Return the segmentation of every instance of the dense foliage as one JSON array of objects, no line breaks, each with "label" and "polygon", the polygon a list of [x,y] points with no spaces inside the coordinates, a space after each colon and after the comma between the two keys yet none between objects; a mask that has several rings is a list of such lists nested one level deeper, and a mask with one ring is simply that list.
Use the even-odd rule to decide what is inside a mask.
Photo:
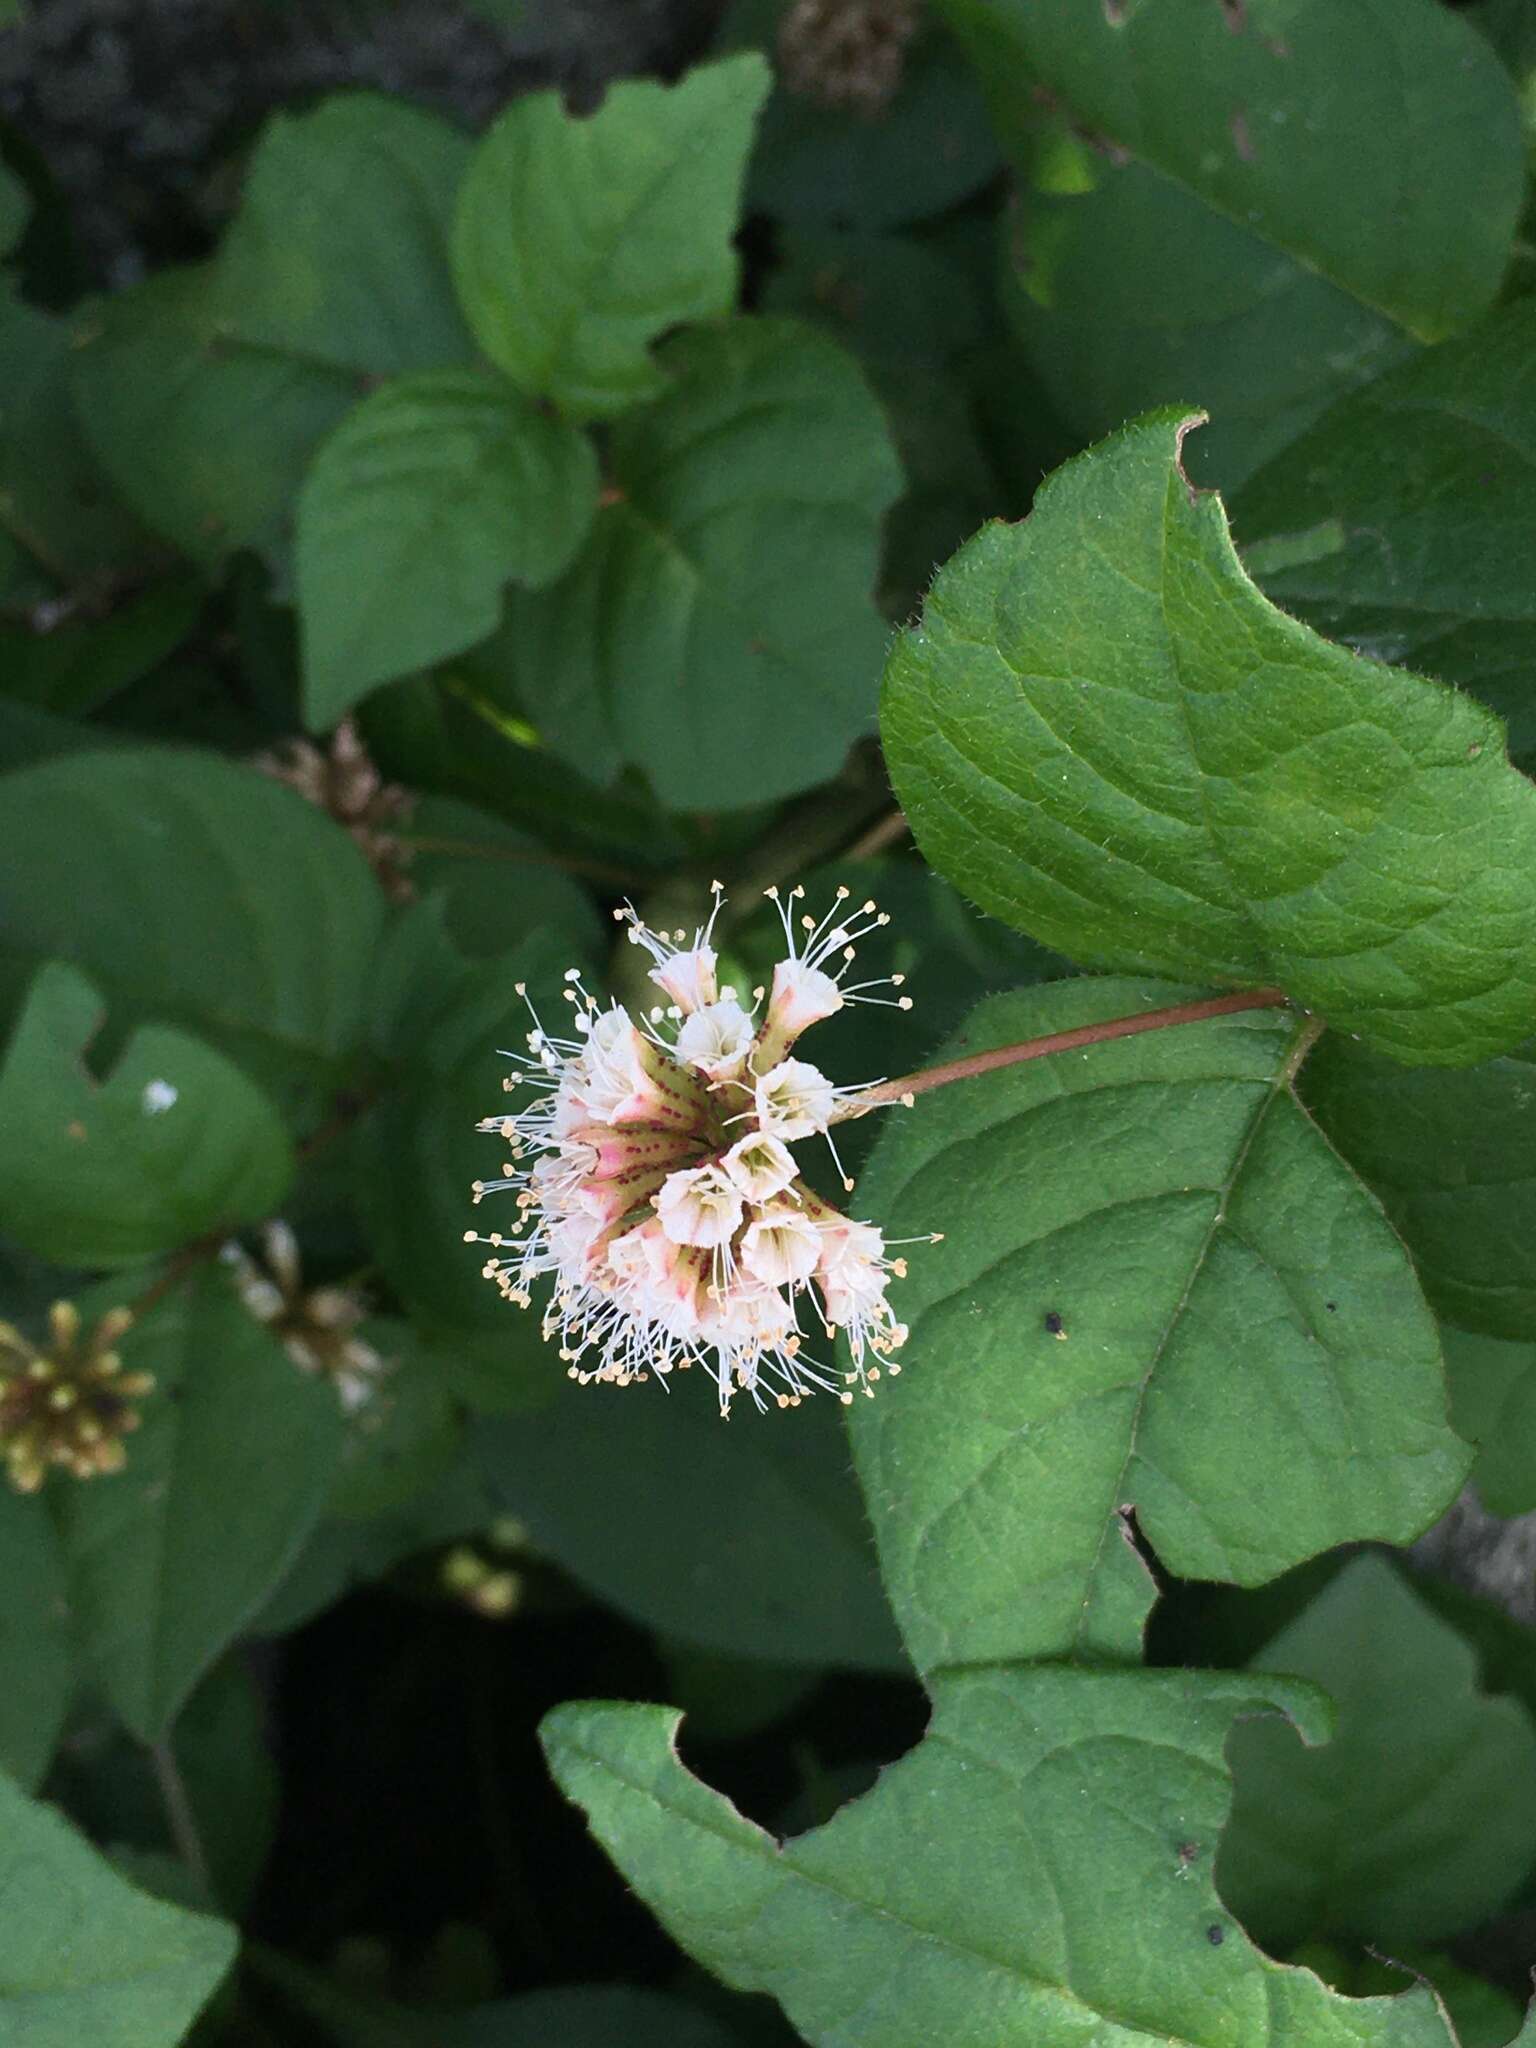
[{"label": "dense foliage", "polygon": [[[1536,567],[1536,315],[1527,206],[1536,19],[1520,0],[740,0],[681,78],[616,81],[594,109],[527,92],[477,135],[402,97],[347,91],[281,110],[207,170],[226,217],[146,275],[83,286],[64,199],[26,135],[0,137],[0,2042],[303,2048],[732,2048],[1109,2048],[1488,2048],[1524,2040],[1536,1886],[1536,1594],[1484,1598],[1412,1545],[1453,1506],[1487,1521],[1536,1512]],[[888,1245],[873,1383],[854,1314],[821,1369],[874,1396],[718,1404],[702,1373],[603,1385],[485,1279],[470,1185],[495,1173],[502,1075],[573,986],[642,1013],[658,996],[626,923],[712,934],[723,998],[771,986],[788,925],[762,892],[804,882],[808,909],[875,899],[858,970],[904,989],[820,1020],[814,1055],[837,1085],[908,1075],[805,1170],[807,1215],[872,1219]],[[808,1133],[757,1090],[753,1140]],[[710,1146],[737,1124],[691,1079]]]}]

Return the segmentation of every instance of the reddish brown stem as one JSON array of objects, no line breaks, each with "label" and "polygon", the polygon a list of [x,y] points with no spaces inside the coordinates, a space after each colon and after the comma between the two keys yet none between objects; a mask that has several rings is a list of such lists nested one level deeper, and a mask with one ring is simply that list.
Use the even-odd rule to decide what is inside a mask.
[{"label": "reddish brown stem", "polygon": [[986,1051],[889,1080],[860,1093],[849,1113],[853,1115],[957,1081],[984,1075],[1023,1062],[1145,1032],[1252,1009],[1285,1005],[1287,998],[1282,989],[1265,988],[1194,1000],[1134,1015],[1078,1027]]}]

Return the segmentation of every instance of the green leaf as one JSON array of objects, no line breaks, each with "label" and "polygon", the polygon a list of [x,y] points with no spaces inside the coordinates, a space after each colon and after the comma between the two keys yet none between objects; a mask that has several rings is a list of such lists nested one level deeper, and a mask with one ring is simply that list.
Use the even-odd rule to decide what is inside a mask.
[{"label": "green leaf", "polygon": [[554,1774],[630,1882],[689,1951],[736,1989],[770,1991],[814,2048],[932,2048],[1052,2048],[1091,2041],[1131,2048],[1264,2042],[1267,2048],[1451,2048],[1452,2034],[1427,1987],[1391,1999],[1343,2000],[1308,1971],[1283,1969],[1254,1950],[1211,1886],[1212,1852],[1228,1801],[1221,1747],[1232,1719],[1280,1702],[1316,1737],[1327,1725],[1312,1689],[1286,1681],[1188,1672],[1118,1673],[999,1668],[944,1677],[925,1740],[823,1828],[779,1844],[682,1768],[674,1747],[678,1716],[663,1707],[574,1703],[549,1715],[542,1732]]},{"label": "green leaf", "polygon": [[1399,1945],[1393,1958],[1348,1954],[1326,1943],[1308,1943],[1288,1960],[1314,1970],[1327,1983],[1353,1997],[1400,1992],[1412,1976],[1427,1979],[1446,2007],[1459,2048],[1505,2048],[1520,2025],[1521,2008],[1512,1997],[1464,1969],[1444,1953]]},{"label": "green leaf", "polygon": [[[871,118],[779,84],[764,109],[748,176],[748,208],[798,223],[839,225],[879,231],[943,214],[1001,171],[1000,154],[974,72],[951,37],[930,20],[921,20],[902,54],[900,81],[893,99]],[[727,10],[719,41],[722,48],[774,45],[785,11],[779,0],[740,0]]]},{"label": "green leaf", "polygon": [[148,1899],[125,1882],[53,1808],[31,1802],[0,1777],[0,1894],[6,1899],[6,1938],[0,1949],[0,2040],[15,2048],[76,2048],[85,2040],[100,2048],[175,2048],[229,1969],[237,1946],[235,1931],[223,1923]]},{"label": "green leaf", "polygon": [[1468,1070],[1406,1070],[1343,1040],[1328,1038],[1308,1071],[1303,1093],[1331,1140],[1376,1193],[1410,1250],[1426,1293],[1443,1316],[1468,1329],[1508,1338],[1536,1337],[1536,1038]]},{"label": "green leaf", "polygon": [[398,1318],[374,1317],[365,1320],[356,1334],[384,1360],[384,1369],[369,1398],[350,1415],[341,1472],[328,1506],[330,1514],[345,1519],[366,1519],[401,1509],[441,1480],[453,1463],[460,1441],[459,1421],[449,1389],[435,1357],[408,1324]]},{"label": "green leaf", "polygon": [[1055,473],[1023,526],[985,528],[938,576],[919,625],[900,638],[887,666],[882,728],[895,787],[928,859],[984,907],[1079,960],[1245,984],[1278,982],[1298,1002],[1403,1061],[1461,1066],[1505,1049],[1527,1034],[1536,997],[1536,791],[1506,763],[1497,722],[1471,702],[1426,680],[1355,657],[1269,606],[1239,566],[1218,498],[1190,493],[1177,459],[1188,418],[1152,414]]},{"label": "green leaf", "polygon": [[35,1789],[49,1766],[68,1709],[74,1674],[66,1580],[56,1533],[45,1503],[40,1498],[22,1496],[0,1484],[0,1564],[7,1593],[0,1607],[0,1668],[7,1676],[0,1694],[0,1769],[27,1790]]},{"label": "green leaf", "polygon": [[346,370],[380,376],[453,367],[472,361],[475,348],[455,301],[446,244],[456,194],[471,152],[470,141],[447,123],[417,107],[367,92],[347,92],[304,112],[275,114],[263,131],[247,172],[242,203],[218,256],[218,278],[233,333],[240,341]]},{"label": "green leaf", "polygon": [[205,1270],[146,1315],[120,1345],[128,1369],[153,1373],[156,1388],[140,1403],[144,1426],[130,1440],[123,1472],[54,1490],[83,1648],[123,1721],[146,1742],[162,1739],[199,1677],[255,1613],[297,1554],[325,1504],[342,1448],[340,1412],[331,1387],[302,1372],[236,1298],[227,1274]]},{"label": "green leaf", "polygon": [[[1135,1659],[1153,1588],[1125,1516],[1174,1574],[1253,1585],[1342,1540],[1410,1541],[1455,1495],[1469,1459],[1448,1428],[1436,1333],[1402,1249],[1377,1207],[1300,1109],[1291,1090],[1307,1027],[1293,1016],[1254,1011],[1163,1030],[1000,1071],[928,1097],[884,1133],[859,1192],[859,1209],[897,1239],[942,1228],[943,1246],[918,1246],[893,1304],[910,1329],[901,1378],[851,1418],[857,1459],[897,1620],[918,1669],[1024,1656]],[[968,1053],[1177,1001],[1184,990],[1145,982],[1078,980],[984,1003],[950,1049]]]},{"label": "green leaf", "polygon": [[583,953],[598,951],[602,936],[591,896],[540,840],[488,812],[448,796],[429,794],[415,802],[403,836],[414,848],[409,872],[421,897],[442,896],[447,936],[466,959],[481,959],[508,952],[544,923],[581,937]]},{"label": "green leaf", "polygon": [[[269,1701],[248,1660],[236,1651],[217,1663],[187,1700],[174,1729],[173,1755],[219,1904],[234,1916],[247,1909],[273,1843],[278,1815],[279,1779],[268,1736]],[[110,1716],[110,1709],[93,1701],[77,1716],[49,1783],[52,1793],[94,1840],[110,1844],[116,1861],[126,1849],[135,1857],[177,1857],[155,1758]],[[207,1892],[177,1858],[183,1899],[206,1906]]]},{"label": "green leaf", "polygon": [[1032,367],[1061,413],[1089,440],[1139,413],[1196,395],[1213,420],[1189,451],[1192,477],[1231,489],[1268,457],[1298,437],[1338,395],[1407,353],[1413,345],[1394,323],[1300,261],[1289,261],[1242,223],[1213,212],[1192,193],[1137,162],[1110,167],[1084,151],[1090,174],[1082,188],[1063,191],[1024,189],[1005,223],[1010,275],[1004,289],[1008,311]]},{"label": "green leaf", "polygon": [[1497,1516],[1520,1516],[1536,1508],[1536,1343],[1505,1341],[1444,1325],[1442,1335],[1453,1420],[1459,1433],[1478,1448],[1470,1480],[1485,1508]]},{"label": "green leaf", "polygon": [[1232,509],[1246,564],[1271,597],[1318,628],[1380,659],[1402,661],[1468,690],[1510,720],[1510,752],[1524,766],[1536,759],[1536,696],[1529,683],[1536,652],[1536,605],[1522,539],[1536,513],[1536,302],[1526,298],[1502,310],[1473,335],[1402,364],[1336,405],[1317,426],[1245,484]]},{"label": "green leaf", "polygon": [[151,529],[209,572],[242,547],[253,547],[275,561],[287,557],[290,507],[315,448],[359,396],[359,379],[349,372],[274,351],[243,346],[231,335],[230,313],[215,269],[165,271],[101,304],[73,359],[75,399],[87,443],[125,501]]},{"label": "green leaf", "polygon": [[[0,286],[0,545],[8,535],[39,587],[28,596],[50,595],[60,586],[126,565],[139,569],[154,549],[145,532],[115,500],[82,433],[71,397],[70,380],[74,357],[68,324],[36,310]],[[11,581],[0,567],[0,589]]]},{"label": "green leaf", "polygon": [[460,299],[482,349],[524,392],[551,399],[570,417],[610,417],[661,391],[666,380],[649,356],[650,344],[674,324],[723,316],[735,301],[739,267],[732,245],[753,125],[768,88],[766,66],[754,54],[696,68],[670,89],[645,79],[612,85],[595,115],[574,118],[553,91],[517,99],[477,147],[461,190],[451,250]]},{"label": "green leaf", "polygon": [[1475,1925],[1500,1909],[1531,1866],[1536,1828],[1536,1726],[1513,1700],[1477,1694],[1472,1650],[1416,1598],[1385,1559],[1364,1556],[1350,1563],[1311,1606],[1254,1659],[1256,1668],[1310,1679],[1326,1688],[1337,1705],[1337,1732],[1326,1748],[1306,1754],[1286,1729],[1250,1724],[1236,1729],[1227,1750],[1235,1784],[1234,1812],[1217,1861],[1220,1894],[1255,1937],[1273,1949],[1320,1933],[1388,1945],[1441,1939]]},{"label": "green leaf", "polygon": [[443,1332],[491,1332],[505,1342],[508,1378],[561,1373],[556,1352],[539,1342],[537,1320],[511,1311],[481,1274],[486,1253],[464,1236],[481,1219],[472,1205],[472,1182],[495,1175],[497,1142],[476,1130],[476,1123],[506,1101],[500,1085],[508,1064],[496,1049],[521,1046],[530,1024],[516,983],[524,981],[536,999],[554,1007],[565,968],[582,960],[578,942],[551,925],[540,929],[513,953],[470,968],[417,920],[398,931],[382,955],[374,1003],[376,1028],[398,1063],[397,1081],[353,1135],[349,1152],[355,1195],[380,1271],[422,1327],[443,1326]]},{"label": "green leaf", "polygon": [[328,2048],[743,2048],[741,2037],[697,2006],[667,1993],[628,1985],[565,1985],[462,2010],[423,2009],[389,2004],[346,1987],[270,1949],[252,1949],[247,1959],[251,1968],[293,2005]]},{"label": "green leaf", "polygon": [[255,1221],[277,1208],[293,1176],[293,1154],[286,1132],[268,1100],[232,1061],[179,1030],[150,1024],[135,1033],[109,1075],[98,1081],[86,1064],[86,1051],[104,1019],[102,1000],[79,970],[59,961],[40,970],[0,1067],[0,1144],[8,1161],[0,1187],[0,1226],[27,1248],[63,1266],[120,1266],[140,1263],[219,1227]]},{"label": "green leaf", "polygon": [[942,10],[975,61],[1005,136],[1019,137],[1037,110],[1029,88],[1044,87],[1067,117],[1330,283],[1431,341],[1467,325],[1492,301],[1503,279],[1523,187],[1519,110],[1511,82],[1481,37],[1431,0],[1401,0],[1385,12],[1365,0],[1306,10],[1266,0],[1239,9],[1192,0],[1138,0],[1106,7],[1101,0],[942,0]]},{"label": "green leaf", "polygon": [[304,641],[307,717],[312,727],[326,728],[376,685],[451,656],[486,638],[500,622],[502,590],[509,580],[542,586],[561,574],[584,539],[597,506],[597,460],[587,438],[474,371],[403,377],[366,397],[322,446],[299,497],[296,554],[297,586]]},{"label": "green leaf", "polygon": [[0,662],[9,695],[67,716],[85,716],[151,672],[176,651],[196,626],[207,594],[199,578],[187,573],[154,584],[102,618],[90,616],[53,621],[44,609],[45,629],[0,622]]},{"label": "green leaf", "polygon": [[660,357],[678,381],[669,397],[614,429],[610,466],[621,500],[601,510],[589,544],[566,579],[546,593],[515,598],[509,614],[526,711],[550,745],[592,776],[611,778],[621,761],[643,768],[665,805],[712,810],[766,801],[813,786],[836,773],[851,742],[873,725],[884,629],[871,600],[878,564],[881,515],[901,490],[900,473],[879,408],[852,359],[814,331],[786,321],[746,319],[675,338]]},{"label": "green leaf", "polygon": [[499,1506],[525,1524],[534,1544],[620,1611],[680,1641],[741,1656],[787,1663],[893,1669],[903,1662],[880,1586],[835,1402],[820,1403],[796,1415],[790,1431],[776,1414],[722,1422],[705,1386],[578,1389],[567,1383],[553,1346],[546,1353],[559,1392],[545,1411],[478,1421],[474,1437]]},{"label": "green leaf", "polygon": [[67,958],[101,989],[115,1021],[180,1024],[237,1060],[259,1083],[287,1096],[328,1080],[362,1034],[365,982],[384,906],[370,872],[346,834],[292,792],[245,767],[192,751],[125,747],[108,752],[63,754],[0,780],[0,993],[18,990],[47,959]]}]

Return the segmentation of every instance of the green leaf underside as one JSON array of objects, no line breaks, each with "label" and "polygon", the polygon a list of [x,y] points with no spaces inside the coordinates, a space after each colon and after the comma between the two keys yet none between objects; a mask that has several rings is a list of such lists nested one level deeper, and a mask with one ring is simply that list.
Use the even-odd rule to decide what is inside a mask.
[{"label": "green leaf underside", "polygon": [[1406,1070],[1343,1040],[1328,1037],[1307,1072],[1303,1093],[1326,1133],[1379,1198],[1408,1247],[1428,1298],[1454,1324],[1503,1338],[1536,1338],[1536,1039],[1464,1071]]},{"label": "green leaf underside", "polygon": [[380,891],[349,837],[314,808],[260,774],[209,755],[149,748],[61,755],[0,780],[0,993],[16,989],[46,959],[66,958],[99,987],[115,1020],[179,1023],[236,1059],[261,1083],[289,1087],[329,1072],[361,1033],[364,980],[384,911]]},{"label": "green leaf underside", "polygon": [[901,474],[880,407],[850,355],[797,322],[754,318],[675,337],[658,357],[677,382],[667,398],[615,428],[609,459],[621,500],[600,512],[589,544],[566,579],[545,594],[514,597],[509,618],[527,712],[555,748],[590,773],[612,776],[624,761],[642,768],[670,807],[727,808],[794,793],[837,773],[850,742],[873,726],[886,630],[873,605],[882,515],[902,490]]},{"label": "green leaf underside", "polygon": [[1428,1988],[1360,2002],[1337,1997],[1306,1970],[1287,1970],[1258,1954],[1215,1897],[1210,1859],[1228,1802],[1221,1744],[1233,1717],[1280,1703],[1316,1736],[1327,1727],[1319,1696],[1292,1680],[1187,1673],[1099,1673],[1043,1668],[944,1675],[925,1740],[822,1829],[779,1845],[681,1767],[673,1747],[678,1715],[662,1707],[573,1703],[547,1717],[543,1736],[554,1774],[630,1882],[691,1954],[738,1989],[771,1991],[813,2048],[927,2048],[940,2039],[956,2048],[1139,2048],[1449,2048],[1453,2037]]},{"label": "green leaf underside", "polygon": [[1361,1556],[1344,1568],[1309,1607],[1254,1659],[1254,1669],[1312,1680],[1332,1696],[1338,1717],[1332,1740],[1306,1753],[1287,1731],[1271,1724],[1247,1724],[1235,1730],[1227,1751],[1235,1785],[1233,1813],[1218,1858],[1217,1883],[1232,1910],[1267,1948],[1289,1948],[1318,1933],[1388,1946],[1437,1940],[1486,1920],[1503,1906],[1529,1869],[1536,1822],[1536,1729],[1523,1705],[1477,1692],[1474,1652],[1457,1632],[1423,1605],[1384,1558]]},{"label": "green leaf underside", "polygon": [[157,1306],[120,1345],[126,1369],[153,1373],[156,1389],[137,1401],[143,1425],[130,1439],[126,1470],[59,1491],[57,1507],[83,1649],[124,1723],[146,1742],[161,1739],[197,1680],[276,1586],[322,1512],[341,1453],[340,1409],[331,1385],[302,1372],[236,1297],[228,1275],[208,1269]]},{"label": "green leaf underside", "polygon": [[8,1162],[0,1195],[0,1225],[20,1243],[60,1265],[107,1266],[134,1264],[176,1248],[214,1227],[254,1221],[277,1208],[292,1176],[292,1147],[272,1105],[234,1063],[179,1030],[150,1025],[136,1032],[107,1079],[96,1081],[84,1064],[84,1052],[103,1019],[103,1004],[87,978],[62,962],[41,969],[0,1069],[0,1145]]},{"label": "green leaf underside", "polygon": [[1528,1034],[1536,987],[1536,791],[1507,764],[1498,721],[1457,693],[1334,647],[1270,606],[1242,572],[1217,497],[1190,494],[1177,459],[1188,419],[1170,411],[1139,421],[1057,472],[1022,525],[987,527],[938,575],[919,625],[900,638],[887,665],[882,727],[895,787],[927,857],[985,908],[1080,960],[1238,983],[1275,983],[1332,1023],[1402,1060],[1459,1066],[1504,1050]]},{"label": "green leaf underside", "polygon": [[1102,0],[943,0],[942,10],[976,62],[1004,135],[1018,130],[1028,84],[1044,87],[1077,125],[1123,150],[1219,213],[1424,339],[1434,341],[1470,323],[1497,293],[1506,267],[1523,185],[1517,104],[1509,77],[1477,33],[1431,1],[1250,0],[1239,10],[1192,0],[1143,0],[1106,8]]},{"label": "green leaf underside", "polygon": [[[880,1586],[836,1404],[817,1402],[790,1436],[769,1417],[745,1417],[723,1425],[706,1384],[679,1383],[670,1394],[655,1384],[628,1390],[569,1387],[552,1344],[546,1348],[547,1372],[560,1391],[546,1412],[481,1422],[476,1433],[480,1454],[500,1506],[527,1526],[535,1545],[625,1613],[684,1641],[748,1658],[885,1669],[904,1663]],[[630,1532],[624,1543],[614,1543],[615,1527]]]},{"label": "green leaf underside", "polygon": [[1442,1336],[1453,1420],[1458,1431],[1478,1449],[1470,1478],[1483,1505],[1491,1514],[1503,1517],[1525,1514],[1536,1508],[1536,1343],[1507,1341],[1445,1325]]},{"label": "green leaf underside", "polygon": [[164,271],[103,303],[74,360],[74,391],[84,437],[115,487],[147,526],[204,569],[215,570],[232,552],[249,545],[277,562],[286,558],[289,508],[315,448],[360,394],[360,379],[351,373],[272,350],[246,347],[229,335],[226,304],[213,268]]},{"label": "green leaf underside", "polygon": [[489,636],[500,620],[503,589],[510,579],[541,586],[564,570],[592,523],[598,492],[597,458],[587,438],[474,370],[401,378],[367,397],[325,442],[300,493],[296,545],[297,588],[304,635],[307,718],[313,727],[327,728],[372,687],[460,652]]},{"label": "green leaf underside", "polygon": [[[910,1328],[900,1383],[858,1407],[850,1426],[889,1594],[918,1669],[1026,1656],[1135,1659],[1154,1587],[1121,1522],[1127,1506],[1164,1565],[1182,1576],[1255,1584],[1342,1540],[1411,1540],[1457,1492],[1469,1455],[1448,1428],[1436,1333],[1403,1250],[1375,1204],[1300,1110],[1289,1087],[1304,1028],[1289,1014],[1253,1011],[1027,1063],[928,1097],[881,1136],[858,1201],[897,1240],[943,1224],[944,1244],[916,1247],[893,1303]],[[1147,982],[1079,980],[986,1001],[950,1048],[968,1053],[1177,1001],[1189,991]]]},{"label": "green leaf underside", "polygon": [[230,328],[240,341],[349,371],[380,376],[458,366],[474,360],[474,345],[454,299],[446,243],[457,190],[472,150],[469,141],[449,124],[417,108],[369,92],[341,94],[305,112],[275,115],[262,133],[247,173],[241,207],[218,254],[217,274]]},{"label": "green leaf underside", "polygon": [[525,96],[508,109],[476,150],[461,190],[451,251],[461,303],[484,353],[522,390],[554,401],[570,417],[609,417],[660,391],[665,380],[649,357],[650,345],[667,327],[726,314],[735,298],[739,263],[731,246],[755,117],[768,89],[763,59],[750,54],[698,68],[669,88],[644,79],[611,86],[598,112],[582,120],[570,116],[554,92]]},{"label": "green leaf underside", "polygon": [[40,1497],[24,1497],[7,1485],[0,1485],[0,1553],[6,1564],[6,1597],[0,1608],[0,1668],[7,1676],[0,1694],[0,1770],[29,1791],[44,1776],[68,1708],[74,1675],[66,1581],[57,1536],[46,1504]]},{"label": "green leaf underside", "polygon": [[1402,365],[1333,407],[1328,416],[1245,485],[1233,505],[1233,522],[1253,571],[1273,598],[1314,626],[1381,659],[1402,661],[1466,688],[1510,720],[1511,752],[1524,764],[1536,749],[1536,706],[1529,680],[1536,653],[1536,612],[1526,539],[1536,515],[1536,304],[1527,299],[1501,310],[1473,335]]},{"label": "green leaf underside", "polygon": [[1213,212],[1192,194],[1137,163],[1111,168],[1090,157],[1096,179],[1088,190],[1023,192],[1004,230],[1017,285],[1005,289],[1010,319],[1052,401],[1086,438],[1097,437],[1137,414],[1197,392],[1212,422],[1187,450],[1192,477],[1230,490],[1267,458],[1296,439],[1339,394],[1390,364],[1413,347],[1400,328],[1300,262],[1290,261],[1239,223]]},{"label": "green leaf underside", "polygon": [[175,2048],[234,1960],[236,1932],[214,1920],[160,1903],[133,1890],[54,1809],[28,1800],[8,1781],[0,1777],[0,1898],[6,1935],[0,1946],[0,2039],[19,2048],[77,2048],[86,2041],[104,2048]]}]

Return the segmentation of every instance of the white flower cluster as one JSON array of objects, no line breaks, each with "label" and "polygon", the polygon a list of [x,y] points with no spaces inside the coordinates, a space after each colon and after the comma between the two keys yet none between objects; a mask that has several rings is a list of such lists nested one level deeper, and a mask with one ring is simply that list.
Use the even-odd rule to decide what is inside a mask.
[{"label": "white flower cluster", "polygon": [[[850,916],[844,888],[821,921],[790,915],[804,891],[777,903],[789,951],[747,1008],[734,988],[718,986],[713,931],[723,898],[716,883],[714,914],[692,937],[654,933],[629,909],[616,913],[655,962],[648,974],[666,999],[637,1021],[618,1003],[602,1009],[571,970],[565,995],[575,1008],[573,1036],[551,1036],[534,1016],[526,1054],[503,1088],[534,1095],[528,1106],[478,1125],[504,1139],[511,1154],[501,1179],[475,1183],[474,1198],[510,1191],[520,1214],[507,1232],[465,1237],[493,1248],[483,1271],[520,1307],[541,1275],[555,1276],[544,1335],[558,1336],[571,1378],[624,1385],[700,1363],[716,1380],[723,1414],[737,1392],[787,1408],[818,1387],[851,1402],[853,1384],[867,1392],[907,1334],[887,1302],[888,1278],[905,1272],[874,1225],[847,1218],[805,1184],[790,1146],[861,1110],[861,1090],[839,1088],[791,1051],[805,1030],[856,1000],[910,1006],[910,998],[873,993],[902,979],[847,984],[858,938],[889,921],[871,901]],[[841,1380],[804,1355],[804,1329],[845,1332],[854,1369]]]}]

